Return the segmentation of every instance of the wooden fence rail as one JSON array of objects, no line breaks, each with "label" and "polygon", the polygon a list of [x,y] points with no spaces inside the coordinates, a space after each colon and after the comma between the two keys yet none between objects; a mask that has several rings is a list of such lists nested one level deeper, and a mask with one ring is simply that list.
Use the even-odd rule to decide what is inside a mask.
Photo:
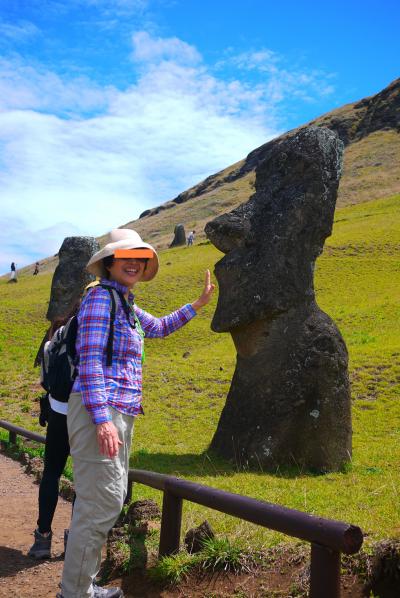
[{"label": "wooden fence rail", "polygon": [[[171,476],[142,470],[129,469],[128,497],[132,496],[132,482],[143,484],[159,490],[163,492],[163,502],[159,551],[160,556],[169,555],[179,551],[180,543],[183,500],[187,500],[306,541],[311,543],[311,551],[310,598],[340,598],[340,581],[341,553],[353,554],[359,551],[363,542],[363,534],[359,527],[339,521],[314,516],[295,510],[218,489]],[[9,442],[15,444],[17,435],[42,443],[46,442],[45,437],[0,419],[0,426],[9,431]]]}]

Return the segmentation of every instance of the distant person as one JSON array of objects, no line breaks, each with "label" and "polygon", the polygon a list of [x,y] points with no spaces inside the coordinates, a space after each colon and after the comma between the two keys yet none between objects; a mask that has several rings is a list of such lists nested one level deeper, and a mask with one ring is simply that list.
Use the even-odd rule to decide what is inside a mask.
[{"label": "distant person", "polygon": [[[158,272],[158,257],[153,247],[142,240],[137,232],[130,229],[111,230],[108,243],[90,259],[87,268],[89,272],[101,278],[101,286],[94,286],[83,299],[78,315],[78,329],[76,347],[79,360],[79,370],[68,403],[68,432],[74,468],[74,479],[76,498],[69,534],[59,598],[74,598],[85,596],[95,598],[120,598],[124,593],[118,588],[99,588],[94,582],[101,563],[101,551],[109,531],[119,516],[127,493],[128,472],[134,417],[142,413],[142,375],[143,337],[162,338],[178,330],[196,315],[196,311],[209,302],[214,289],[208,270],[203,292],[195,302],[186,304],[167,316],[157,318],[139,308],[134,302],[132,290],[136,283],[151,281]],[[114,290],[116,306],[112,356],[106,354],[110,331],[110,315]],[[107,366],[107,357],[111,358],[111,366]]]},{"label": "distant person", "polygon": [[195,233],[194,229],[193,231],[189,232],[187,240],[187,244],[188,246],[192,246],[194,241]]},{"label": "distant person", "polygon": [[[39,488],[38,504],[39,510],[37,526],[34,532],[35,540],[27,555],[37,559],[46,559],[51,557],[52,531],[52,523],[58,500],[60,478],[65,467],[70,451],[67,426],[67,416],[68,404],[57,400],[47,394],[41,401],[39,422],[43,426],[47,425],[43,473]],[[57,338],[56,334],[60,334],[68,319],[77,312],[79,305],[78,303],[68,316],[62,319],[57,319],[50,328],[48,339],[44,347],[42,358],[42,381],[47,370],[49,351],[52,345],[51,340]],[[68,530],[64,531],[64,545],[66,545]]]},{"label": "distant person", "polygon": [[13,261],[11,264],[11,268],[10,277],[8,282],[11,283],[11,282],[15,283],[17,282],[17,278],[16,265]]},{"label": "distant person", "polygon": [[33,272],[33,275],[37,275],[39,272],[39,262],[36,262],[35,264],[35,268]]}]

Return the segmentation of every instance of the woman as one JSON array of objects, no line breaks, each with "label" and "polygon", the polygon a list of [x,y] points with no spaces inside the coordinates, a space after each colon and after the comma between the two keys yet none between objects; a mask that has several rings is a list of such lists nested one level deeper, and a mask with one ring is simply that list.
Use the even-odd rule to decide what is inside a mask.
[{"label": "woman", "polygon": [[[46,395],[45,417],[41,412],[41,425],[47,424],[43,475],[40,483],[38,500],[39,512],[37,523],[37,527],[34,532],[35,541],[28,553],[29,556],[38,559],[45,559],[51,557],[52,531],[52,523],[58,500],[60,478],[64,469],[70,451],[67,426],[67,415],[68,403],[64,403]],[[47,342],[44,346],[42,358],[42,382],[44,377],[44,373],[47,369],[48,353],[56,334],[60,334],[68,319],[78,312],[78,303],[66,318],[55,320],[50,329]],[[64,530],[64,546],[66,543],[68,530]]]},{"label": "woman", "polygon": [[[101,563],[101,549],[112,526],[120,514],[126,494],[129,459],[134,417],[141,413],[141,389],[143,341],[134,319],[138,319],[147,338],[163,337],[177,330],[193,318],[197,310],[209,302],[214,288],[207,270],[205,287],[199,299],[160,319],[154,317],[133,304],[131,290],[138,281],[151,281],[159,270],[158,257],[153,247],[143,241],[135,230],[117,229],[110,233],[109,243],[92,257],[87,267],[90,272],[101,277],[101,285],[106,285],[119,294],[113,328],[112,364],[108,367],[106,351],[110,330],[111,296],[109,290],[100,286],[94,287],[83,300],[78,316],[78,334],[76,347],[79,358],[79,372],[69,400],[68,417],[68,428],[71,452],[73,460],[76,498],[67,547],[61,586],[62,592],[57,598],[76,598],[80,597],[115,598],[123,596],[121,589],[107,589],[96,586],[94,580]],[[150,257],[140,257],[144,249]],[[118,257],[121,253],[129,257]]]}]

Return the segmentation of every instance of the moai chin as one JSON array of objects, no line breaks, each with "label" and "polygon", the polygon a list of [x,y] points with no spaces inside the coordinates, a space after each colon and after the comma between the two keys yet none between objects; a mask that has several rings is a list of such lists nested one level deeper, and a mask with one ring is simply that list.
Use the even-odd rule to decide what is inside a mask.
[{"label": "moai chin", "polygon": [[206,225],[205,231],[212,243],[226,255],[216,264],[215,272],[219,285],[219,299],[211,326],[214,331],[231,333],[237,352],[237,362],[230,390],[210,447],[223,456],[235,460],[239,466],[274,470],[292,465],[320,471],[337,470],[351,458],[351,413],[347,350],[343,339],[333,320],[320,309],[315,300],[313,276],[315,261],[322,251],[325,240],[331,233],[342,162],[343,145],[334,132],[323,128],[310,127],[271,141],[265,148],[265,158],[256,170],[256,192],[247,202],[231,212],[218,217]]}]

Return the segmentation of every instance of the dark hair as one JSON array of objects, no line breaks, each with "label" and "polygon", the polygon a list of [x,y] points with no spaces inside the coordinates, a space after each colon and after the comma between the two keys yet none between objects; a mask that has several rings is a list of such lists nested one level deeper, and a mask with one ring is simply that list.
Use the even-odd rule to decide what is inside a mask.
[{"label": "dark hair", "polygon": [[112,255],[104,257],[102,261],[103,261],[103,264],[107,279],[108,277],[109,279],[109,273],[108,268],[111,267],[115,259],[113,253]]},{"label": "dark hair", "polygon": [[47,340],[51,340],[54,334],[60,327],[65,325],[71,317],[78,313],[81,301],[79,298],[66,316],[62,317],[58,317],[52,322],[50,327],[48,331],[48,336]]}]

